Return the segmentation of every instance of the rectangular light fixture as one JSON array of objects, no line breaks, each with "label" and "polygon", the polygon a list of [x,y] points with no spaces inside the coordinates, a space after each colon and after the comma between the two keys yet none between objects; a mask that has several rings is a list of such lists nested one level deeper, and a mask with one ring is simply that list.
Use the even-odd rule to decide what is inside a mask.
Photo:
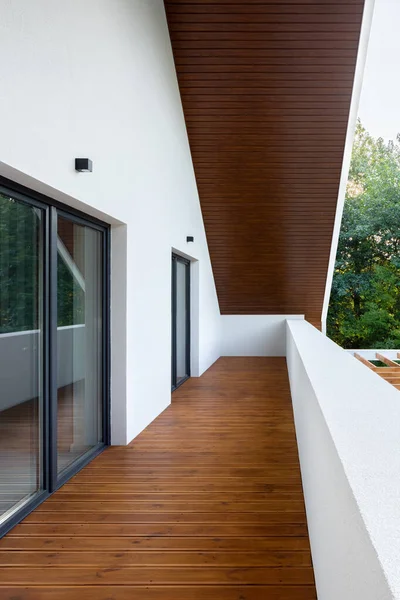
[{"label": "rectangular light fixture", "polygon": [[75,170],[79,172],[92,172],[93,168],[93,164],[91,160],[87,158],[75,158]]}]

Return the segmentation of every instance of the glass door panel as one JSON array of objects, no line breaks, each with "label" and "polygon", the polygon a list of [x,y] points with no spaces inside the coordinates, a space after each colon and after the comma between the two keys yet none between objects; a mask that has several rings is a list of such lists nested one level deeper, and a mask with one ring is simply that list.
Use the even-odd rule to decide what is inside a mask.
[{"label": "glass door panel", "polygon": [[186,380],[190,375],[190,262],[183,258],[173,254],[172,261],[172,389],[174,389]]},{"label": "glass door panel", "polygon": [[59,473],[69,466],[78,458],[103,441],[102,428],[102,404],[103,396],[102,383],[103,321],[102,289],[103,255],[102,232],[59,215],[57,230],[57,355],[58,361],[57,384],[57,464]]},{"label": "glass door panel", "polygon": [[176,268],[176,382],[178,385],[181,381],[189,376],[187,356],[187,289],[186,285],[187,269],[187,265],[177,259]]},{"label": "glass door panel", "polygon": [[0,193],[0,382],[0,524],[10,517],[12,513],[23,505],[43,487],[42,446],[43,394],[43,265],[44,243],[43,235],[44,211]]}]

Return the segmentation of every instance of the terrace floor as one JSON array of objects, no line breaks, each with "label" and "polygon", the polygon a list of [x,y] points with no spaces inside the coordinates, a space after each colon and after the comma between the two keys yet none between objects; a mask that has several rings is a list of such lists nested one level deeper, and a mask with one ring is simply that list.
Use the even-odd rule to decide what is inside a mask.
[{"label": "terrace floor", "polygon": [[190,379],[173,394],[172,405],[145,430],[129,447],[110,447],[0,541],[0,600],[316,600],[292,411],[285,360],[280,358],[221,358],[199,379]]}]

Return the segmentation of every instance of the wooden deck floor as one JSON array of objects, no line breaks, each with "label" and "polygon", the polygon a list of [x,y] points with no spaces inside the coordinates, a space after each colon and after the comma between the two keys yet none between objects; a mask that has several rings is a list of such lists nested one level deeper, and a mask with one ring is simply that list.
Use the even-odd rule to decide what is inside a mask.
[{"label": "wooden deck floor", "polygon": [[0,600],[316,600],[285,359],[243,358],[222,358],[201,379],[191,379],[174,393],[172,405],[128,447],[115,447],[107,450],[0,541]]}]

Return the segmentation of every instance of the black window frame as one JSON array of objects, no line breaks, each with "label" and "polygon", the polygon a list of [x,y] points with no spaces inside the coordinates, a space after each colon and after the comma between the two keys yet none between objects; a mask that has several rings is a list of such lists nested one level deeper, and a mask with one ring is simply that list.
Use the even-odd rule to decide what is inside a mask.
[{"label": "black window frame", "polygon": [[[172,344],[171,350],[172,354],[171,361],[171,391],[173,392],[191,377],[191,292],[191,261],[173,252],[172,257],[171,297],[172,328],[171,332]],[[177,263],[185,264],[185,275],[186,317],[185,340],[185,350],[186,372],[188,374],[177,383],[177,358],[176,354],[177,348],[177,334],[176,317],[177,299],[176,295],[177,287]]]},{"label": "black window frame", "polygon": [[[42,230],[44,243],[43,266],[43,329],[44,333],[43,346],[43,415],[41,438],[41,444],[43,471],[43,489],[39,490],[6,520],[0,524],[0,538],[2,537],[104,450],[110,443],[110,318],[110,253],[111,231],[110,225],[98,219],[3,177],[0,177],[0,193],[32,207],[41,209],[43,216]],[[102,336],[102,386],[103,394],[102,435],[103,441],[80,457],[58,475],[57,470],[57,337],[57,306],[57,273],[57,215],[64,216],[75,223],[93,228],[102,233],[102,257],[103,261],[102,284],[103,299],[102,314],[103,323]]]}]

